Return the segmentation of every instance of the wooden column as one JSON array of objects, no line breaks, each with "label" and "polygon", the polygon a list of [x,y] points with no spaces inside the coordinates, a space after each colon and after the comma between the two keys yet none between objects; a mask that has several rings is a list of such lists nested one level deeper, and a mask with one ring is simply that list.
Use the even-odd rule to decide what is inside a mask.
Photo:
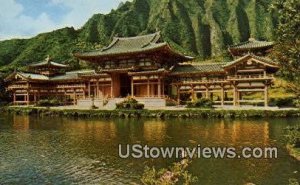
[{"label": "wooden column", "polygon": [[150,97],[150,81],[148,76],[147,87],[147,96]]},{"label": "wooden column", "polygon": [[269,85],[265,84],[264,95],[264,103],[265,107],[268,107],[268,86]]},{"label": "wooden column", "polygon": [[16,100],[16,93],[14,91],[13,96],[13,103],[15,106]]},{"label": "wooden column", "polygon": [[88,98],[91,98],[91,82],[89,80],[88,87]]},{"label": "wooden column", "polygon": [[76,99],[77,99],[76,95],[76,91],[77,90],[73,89],[73,93],[74,97],[73,102],[75,106],[76,104]]},{"label": "wooden column", "polygon": [[113,98],[113,78],[111,81],[111,98]]},{"label": "wooden column", "polygon": [[233,87],[234,85],[233,92],[233,106],[236,106],[237,104],[237,93],[236,86],[234,83]]},{"label": "wooden column", "polygon": [[209,89],[208,85],[204,86],[206,87],[206,94],[205,95],[208,100],[209,96]]},{"label": "wooden column", "polygon": [[158,97],[161,97],[161,78],[159,78],[158,81]]},{"label": "wooden column", "polygon": [[36,93],[34,93],[34,103],[38,102],[37,101]]},{"label": "wooden column", "polygon": [[134,80],[132,75],[131,80],[131,96],[134,97]]},{"label": "wooden column", "polygon": [[220,86],[222,87],[221,92],[221,105],[223,108],[224,104],[224,85]]},{"label": "wooden column", "polygon": [[177,102],[179,106],[180,104],[180,86],[177,86]]},{"label": "wooden column", "polygon": [[162,82],[162,95],[165,96],[165,84],[163,79]]},{"label": "wooden column", "polygon": [[195,86],[191,85],[192,93],[191,91],[192,101],[195,101],[195,94],[194,87]]},{"label": "wooden column", "polygon": [[29,91],[27,91],[27,105],[31,104],[30,103],[30,100]]},{"label": "wooden column", "polygon": [[97,80],[96,94],[96,97],[99,98],[100,98],[100,96],[99,93],[100,95],[99,90],[99,80]]},{"label": "wooden column", "polygon": [[237,106],[240,106],[240,92],[237,90],[239,89],[235,90],[238,92],[236,92],[237,98]]}]

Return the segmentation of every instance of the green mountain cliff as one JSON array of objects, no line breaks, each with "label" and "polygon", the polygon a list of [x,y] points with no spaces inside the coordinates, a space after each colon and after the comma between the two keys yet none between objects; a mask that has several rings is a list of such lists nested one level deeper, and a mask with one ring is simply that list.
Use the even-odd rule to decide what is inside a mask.
[{"label": "green mountain cliff", "polygon": [[101,47],[108,44],[111,40],[113,36],[132,36],[154,32],[160,30],[162,33],[164,40],[180,51],[203,59],[221,55],[226,52],[227,46],[231,44],[246,40],[250,37],[253,37],[264,40],[272,40],[276,23],[276,16],[267,9],[273,0],[135,0],[132,2],[122,3],[117,10],[112,10],[108,15],[97,14],[90,18],[87,22],[81,29],[77,30],[73,28],[65,28],[51,32],[40,34],[30,39],[18,39],[3,41],[0,42],[0,70],[9,70],[42,60],[48,55],[52,56],[55,60],[67,63],[71,63],[75,61],[72,57],[71,53],[77,50],[87,50]]}]

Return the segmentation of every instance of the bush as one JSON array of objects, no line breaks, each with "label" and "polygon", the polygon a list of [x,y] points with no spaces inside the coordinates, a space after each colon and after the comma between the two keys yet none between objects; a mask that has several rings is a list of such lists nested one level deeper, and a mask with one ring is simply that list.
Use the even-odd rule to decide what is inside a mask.
[{"label": "bush", "polygon": [[144,104],[138,103],[138,101],[133,98],[129,97],[127,99],[122,102],[116,104],[116,109],[123,109],[136,110],[140,110],[144,109]]},{"label": "bush", "polygon": [[39,100],[36,105],[39,106],[43,107],[58,106],[62,106],[63,104],[62,102],[57,99],[46,99],[42,100]]},{"label": "bush", "polygon": [[166,102],[166,106],[170,107],[171,106],[177,106],[177,102],[171,99],[167,99]]},{"label": "bush", "polygon": [[288,138],[288,143],[292,145],[296,148],[300,148],[300,125],[292,127],[289,127],[287,128],[288,132],[286,136],[287,140]]},{"label": "bush", "polygon": [[298,108],[300,108],[300,98],[296,99],[293,101],[294,106]]},{"label": "bush", "polygon": [[286,107],[294,107],[295,105],[295,98],[293,97],[286,97],[284,98],[271,98],[269,104],[271,106]]},{"label": "bush", "polygon": [[209,99],[205,98],[200,98],[202,99],[199,99],[194,102],[188,102],[187,107],[190,108],[212,108],[213,106],[213,101]]},{"label": "bush", "polygon": [[198,178],[189,173],[187,169],[188,165],[192,162],[186,159],[184,159],[180,162],[176,163],[172,166],[167,169],[164,168],[157,171],[154,167],[152,168],[146,167],[144,171],[144,173],[141,179],[142,184],[147,185],[169,185],[184,184],[188,185],[189,184],[196,183],[198,180]]}]

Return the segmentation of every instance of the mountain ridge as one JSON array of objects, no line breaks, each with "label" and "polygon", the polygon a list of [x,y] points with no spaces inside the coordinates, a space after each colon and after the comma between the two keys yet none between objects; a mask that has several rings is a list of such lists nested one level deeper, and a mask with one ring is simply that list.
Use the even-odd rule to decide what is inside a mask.
[{"label": "mountain ridge", "polygon": [[193,55],[201,59],[205,59],[221,55],[226,52],[227,46],[236,43],[244,41],[250,37],[254,37],[261,40],[273,40],[274,30],[277,22],[275,13],[267,11],[269,6],[273,0],[225,0],[223,1],[211,0],[135,0],[132,2],[127,2],[120,5],[118,9],[112,11],[108,14],[94,14],[78,31],[71,27],[64,28],[41,34],[29,39],[15,39],[0,42],[0,65],[2,70],[10,70],[30,64],[44,59],[46,55],[51,55],[55,60],[67,63],[74,64],[76,60],[72,57],[71,53],[75,51],[81,51],[99,48],[109,44],[114,36],[132,36],[150,33],[160,30],[165,41],[166,41],[176,49],[186,54]]}]

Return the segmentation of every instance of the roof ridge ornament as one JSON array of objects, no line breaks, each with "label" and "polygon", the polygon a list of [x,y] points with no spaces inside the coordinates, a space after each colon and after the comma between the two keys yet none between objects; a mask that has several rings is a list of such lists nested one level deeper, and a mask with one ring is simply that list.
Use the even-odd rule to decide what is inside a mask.
[{"label": "roof ridge ornament", "polygon": [[49,65],[51,61],[50,55],[47,55],[46,59],[45,60]]},{"label": "roof ridge ornament", "polygon": [[257,40],[255,38],[251,37],[249,39],[250,42],[255,42]]}]

